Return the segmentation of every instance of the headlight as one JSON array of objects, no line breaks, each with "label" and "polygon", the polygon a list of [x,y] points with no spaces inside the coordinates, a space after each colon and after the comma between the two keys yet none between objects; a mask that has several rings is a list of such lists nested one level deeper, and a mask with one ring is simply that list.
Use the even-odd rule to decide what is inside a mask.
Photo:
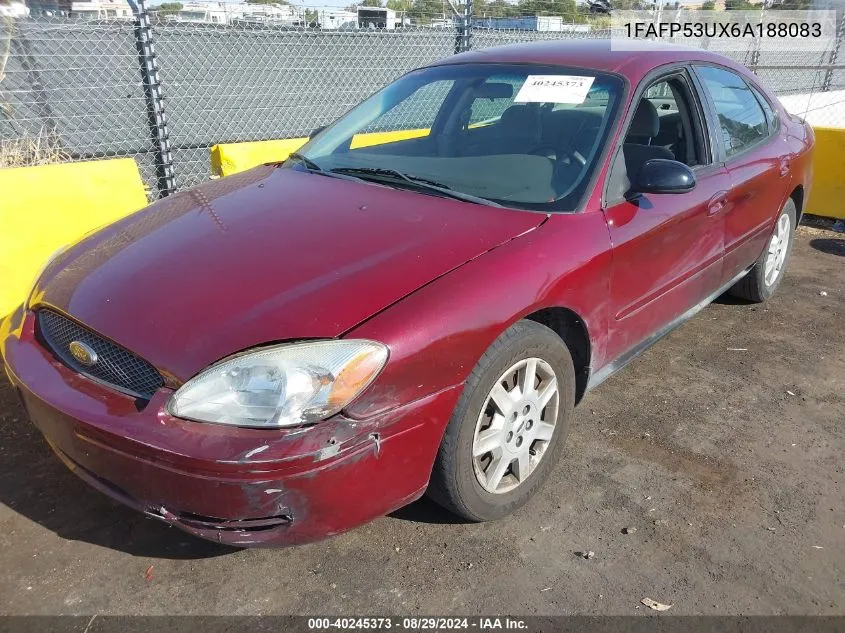
[{"label": "headlight", "polygon": [[221,423],[245,427],[272,428],[288,427],[320,421],[340,411],[367,387],[382,369],[388,357],[388,348],[380,343],[364,340],[329,340],[271,346],[242,354],[211,366],[184,384],[171,398],[167,407],[171,415],[192,420]]}]

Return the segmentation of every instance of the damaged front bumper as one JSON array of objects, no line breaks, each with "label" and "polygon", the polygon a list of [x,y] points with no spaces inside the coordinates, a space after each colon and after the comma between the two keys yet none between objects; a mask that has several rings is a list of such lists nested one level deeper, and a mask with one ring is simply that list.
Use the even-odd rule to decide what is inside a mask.
[{"label": "damaged front bumper", "polygon": [[28,415],[63,462],[83,480],[114,499],[197,536],[236,546],[274,546],[304,543],[340,533],[406,505],[424,492],[442,433],[460,392],[456,386],[362,421],[339,415],[309,428],[281,430],[247,429],[186,421],[170,416],[164,407],[173,391],[161,388],[148,403],[140,402],[85,378],[64,366],[35,340],[32,314],[24,314],[1,343],[7,373],[20,394]]}]

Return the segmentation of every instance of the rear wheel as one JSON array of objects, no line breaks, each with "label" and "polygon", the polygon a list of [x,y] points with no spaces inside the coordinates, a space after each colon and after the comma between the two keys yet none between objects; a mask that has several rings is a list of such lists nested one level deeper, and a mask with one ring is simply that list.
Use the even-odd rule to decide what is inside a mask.
[{"label": "rear wheel", "polygon": [[575,378],[572,360],[567,347],[551,329],[531,321],[520,321],[503,333],[484,354],[470,375],[444,435],[434,467],[428,493],[440,505],[469,520],[484,521],[505,516],[528,501],[542,485],[557,460],[567,433],[575,398]]},{"label": "rear wheel", "polygon": [[794,201],[790,198],[783,207],[776,223],[774,232],[770,239],[766,249],[752,269],[729,290],[730,295],[756,303],[762,302],[771,297],[782,279],[791,252],[797,215]]}]

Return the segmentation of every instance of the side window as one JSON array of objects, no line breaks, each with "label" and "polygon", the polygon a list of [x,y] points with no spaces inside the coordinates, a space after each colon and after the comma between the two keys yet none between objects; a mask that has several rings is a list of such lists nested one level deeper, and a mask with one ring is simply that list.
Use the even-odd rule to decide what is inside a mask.
[{"label": "side window", "polygon": [[454,80],[442,80],[429,83],[421,87],[370,123],[362,132],[381,132],[420,129],[427,129],[431,127],[447,95],[454,84]]},{"label": "side window", "polygon": [[639,129],[646,121],[645,112],[637,112],[637,124],[632,125],[628,132],[626,143],[643,144],[669,151],[658,157],[671,158],[692,167],[706,163],[704,150],[701,143],[701,124],[697,106],[691,96],[688,82],[683,75],[677,74],[657,81],[649,86],[643,95],[639,108],[643,110],[648,109],[658,124],[652,128],[657,131],[650,139],[644,136],[645,129]]},{"label": "side window", "polygon": [[697,69],[707,90],[713,100],[718,117],[727,157],[730,157],[755,144],[769,135],[767,118],[760,104],[747,83],[739,75],[724,69],[700,65]]},{"label": "side window", "polygon": [[642,166],[650,159],[666,159],[679,161],[692,168],[709,164],[710,159],[705,142],[701,109],[691,87],[690,78],[684,70],[656,79],[646,87],[639,98],[635,111],[628,124],[622,150],[611,169],[607,187],[606,200],[617,201],[624,198]]}]

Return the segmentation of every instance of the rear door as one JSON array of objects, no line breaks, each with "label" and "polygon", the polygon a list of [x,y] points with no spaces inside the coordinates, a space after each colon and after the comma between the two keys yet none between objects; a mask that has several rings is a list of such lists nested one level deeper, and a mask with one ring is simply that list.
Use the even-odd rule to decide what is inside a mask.
[{"label": "rear door", "polygon": [[720,66],[708,65],[696,65],[695,71],[709,104],[712,124],[717,131],[718,151],[731,180],[730,194],[723,210],[725,229],[723,283],[727,283],[742,273],[758,259],[766,247],[773,230],[775,220],[787,194],[790,171],[789,151],[786,143],[777,132],[779,123],[774,110],[763,95],[739,74]]},{"label": "rear door", "polygon": [[690,166],[696,176],[696,187],[689,192],[670,194],[632,194],[629,183],[635,177],[620,152],[613,166],[606,191],[605,216],[613,247],[613,266],[609,301],[611,310],[608,357],[621,359],[626,355],[635,353],[669,325],[718,289],[721,281],[724,234],[723,216],[719,213],[730,184],[725,168],[714,158],[703,106],[687,68],[678,68],[649,82],[633,103],[639,104],[641,97],[651,101],[661,121],[659,132],[650,138],[642,136],[643,129],[634,129],[629,122],[625,138],[641,145],[665,147],[670,156]]}]

